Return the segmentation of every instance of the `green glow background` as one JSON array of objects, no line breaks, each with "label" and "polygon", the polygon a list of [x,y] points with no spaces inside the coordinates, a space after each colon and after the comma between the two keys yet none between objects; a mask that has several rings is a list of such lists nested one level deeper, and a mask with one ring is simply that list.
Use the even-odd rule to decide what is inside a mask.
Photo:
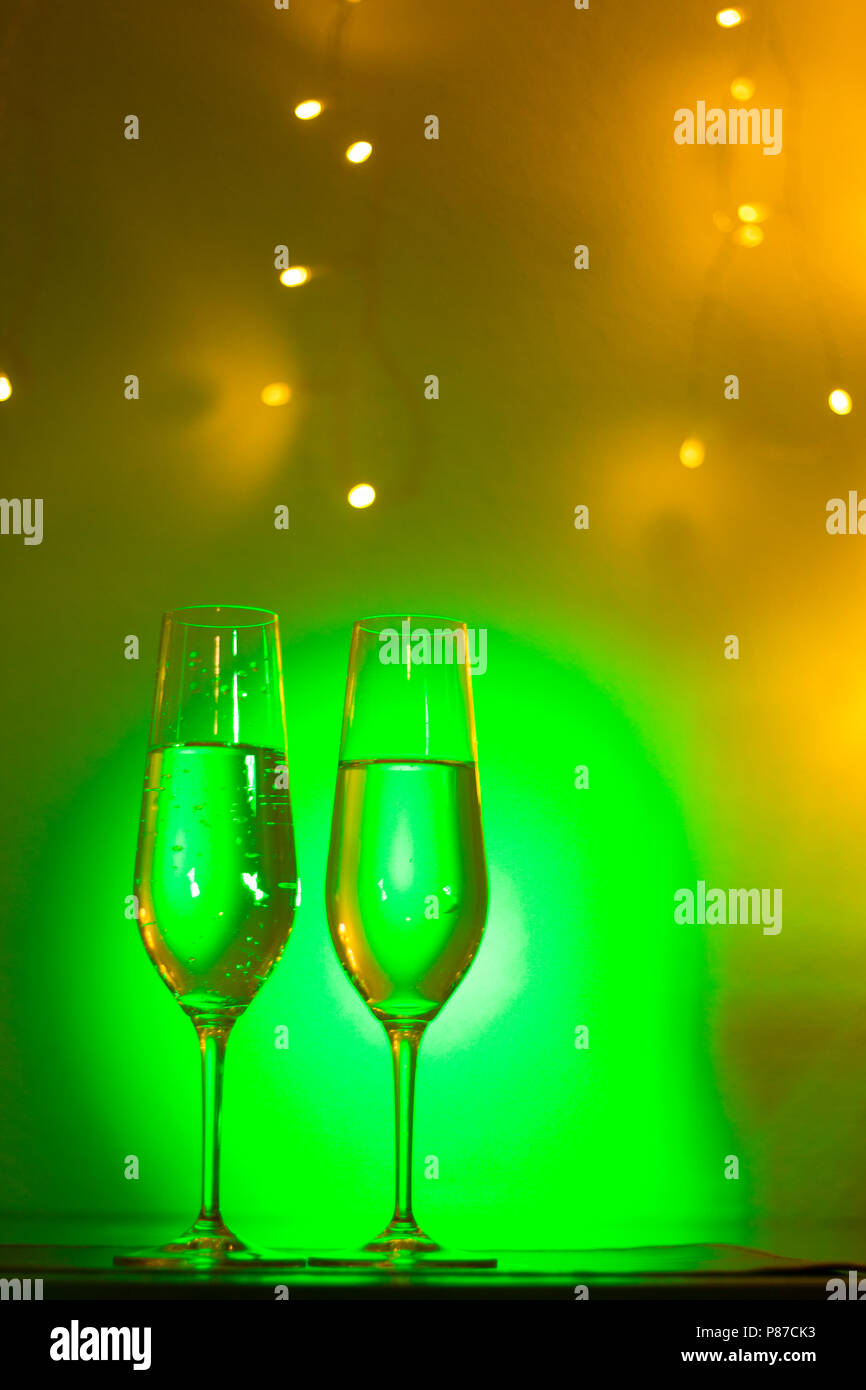
[{"label": "green glow background", "polygon": [[[302,903],[284,961],[233,1034],[226,1065],[224,1215],[248,1240],[319,1246],[365,1240],[391,1214],[391,1077],[384,1035],[341,973],[327,935],[323,883],[351,620],[375,611],[443,612],[488,630],[488,671],[474,687],[492,910],[477,962],[422,1044],[417,1100],[416,1215],[443,1243],[548,1248],[726,1239],[813,1257],[862,1254],[863,1015],[861,834],[865,751],[858,542],[825,535],[824,501],[855,486],[862,427],[825,411],[826,375],[799,280],[793,219],[768,223],[768,243],[731,264],[695,388],[688,338],[715,245],[711,211],[747,195],[774,201],[778,171],[757,151],[693,160],[669,138],[673,109],[749,70],[772,91],[784,84],[766,33],[723,37],[695,4],[531,16],[524,5],[416,7],[364,0],[345,28],[340,81],[326,64],[335,7],[189,6],[123,14],[107,4],[56,7],[48,24],[28,9],[3,41],[8,85],[1,155],[17,211],[2,264],[0,362],[16,392],[0,410],[4,495],[46,499],[42,547],[3,536],[3,959],[0,980],[0,1201],[5,1239],[108,1241],[174,1234],[197,1208],[200,1082],[195,1038],[126,920],[161,612],[184,602],[272,605],[281,619]],[[807,122],[792,141],[809,244],[826,248],[821,289],[845,363],[861,349],[864,285],[855,191],[822,184],[827,139],[857,125],[859,74],[807,6],[766,6],[799,14],[791,48]],[[701,877],[716,886],[783,887],[784,929],[675,927],[672,893]],[[320,273],[300,292],[278,286],[271,251],[280,242]],[[290,118],[295,101],[322,91],[339,99],[309,130]],[[681,437],[698,431],[708,442],[707,464],[691,473],[676,462]],[[353,137],[375,142],[370,166],[348,170],[340,152]],[[380,491],[370,512],[350,512],[344,493],[362,479]],[[292,404],[269,411],[258,392],[275,379],[292,384]],[[731,369],[750,385],[735,408],[723,402],[718,382]],[[595,269],[584,281],[570,267],[570,246],[589,240]],[[853,56],[866,26],[853,3],[843,8]],[[444,122],[438,146],[421,139],[428,110]],[[127,111],[143,121],[138,145],[120,138]],[[725,634],[740,635],[740,663],[721,659]],[[123,401],[126,373],[141,375],[142,400]],[[422,400],[426,373],[440,373],[441,400]],[[273,507],[291,506],[290,532],[273,530]],[[590,505],[590,531],[571,525],[577,503]],[[140,1181],[123,1179],[125,1155],[140,1157]],[[126,635],[141,638],[140,660],[123,660]],[[574,789],[575,765],[589,765],[589,790]],[[439,1180],[423,1178],[426,1155],[439,1158]],[[272,1045],[280,1024],[291,1030],[287,1053]],[[740,1159],[739,1181],[723,1178],[729,1154]]]}]

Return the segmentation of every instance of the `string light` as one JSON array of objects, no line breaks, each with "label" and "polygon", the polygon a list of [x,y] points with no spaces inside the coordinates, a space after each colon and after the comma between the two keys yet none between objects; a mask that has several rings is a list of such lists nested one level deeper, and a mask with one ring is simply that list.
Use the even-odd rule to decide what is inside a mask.
[{"label": "string light", "polygon": [[733,234],[733,238],[736,243],[744,247],[750,248],[759,246],[764,241],[764,234],[761,228],[753,223],[747,223],[736,230]]},{"label": "string light", "polygon": [[260,400],[267,406],[280,406],[286,404],[291,397],[291,390],[287,383],[281,382],[276,382],[265,386],[261,392]]},{"label": "string light", "polygon": [[[764,231],[761,225],[772,213],[763,203],[743,201],[736,208],[737,222],[721,210],[713,213],[713,223],[719,231],[743,248],[756,248],[764,242]],[[699,467],[705,459],[705,446],[700,439],[688,438],[680,446],[679,457],[682,464],[689,468]],[[853,408],[852,396],[841,387],[835,387],[828,393],[827,404],[832,413],[842,416],[850,414]],[[747,102],[755,95],[756,83],[750,76],[740,75],[730,80],[730,95],[738,102]],[[748,10],[728,7],[715,12],[716,24],[725,29],[732,29],[749,18]],[[700,341],[699,330],[705,326],[712,310],[711,289],[707,288],[698,313],[695,326],[695,358]],[[828,377],[836,374],[833,364],[835,356],[829,334],[816,301],[814,310],[825,345],[825,351],[829,361]],[[718,282],[726,267],[726,248],[719,246],[709,283]],[[779,52],[776,58],[784,74],[793,80],[783,54]]]},{"label": "string light", "polygon": [[369,484],[359,484],[352,487],[348,494],[348,502],[353,508],[362,509],[369,507],[375,499],[376,494],[374,488]]},{"label": "string light", "polygon": [[696,438],[687,438],[680,447],[679,457],[682,464],[688,468],[697,468],[703,463],[705,456],[705,447],[702,441]]},{"label": "string light", "polygon": [[850,413],[852,409],[852,400],[850,394],[842,388],[836,388],[830,392],[828,399],[828,403],[832,411],[839,415],[846,415]]},{"label": "string light", "polygon": [[289,287],[293,287],[302,285],[308,281],[310,276],[309,268],[304,266],[294,266],[286,269],[280,274],[279,279],[282,284]]},{"label": "string light", "polygon": [[294,113],[297,118],[303,120],[309,120],[315,118],[321,113],[323,108],[321,103],[314,99],[309,99],[298,104],[294,109]]},{"label": "string light", "polygon": [[10,379],[5,374],[0,376],[0,402],[6,401],[11,397],[12,391],[12,385]]},{"label": "string light", "polygon": [[735,99],[745,101],[750,100],[754,93],[755,89],[755,84],[749,77],[740,77],[734,79],[731,84],[730,90],[731,94]]},{"label": "string light", "polygon": [[366,161],[372,153],[373,145],[366,141],[358,141],[349,146],[346,152],[346,157],[348,161],[354,164],[358,164]]}]

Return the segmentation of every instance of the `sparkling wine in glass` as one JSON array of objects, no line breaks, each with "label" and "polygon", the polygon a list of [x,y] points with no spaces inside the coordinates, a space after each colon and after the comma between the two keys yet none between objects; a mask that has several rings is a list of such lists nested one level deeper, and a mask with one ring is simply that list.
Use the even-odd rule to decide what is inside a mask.
[{"label": "sparkling wine in glass", "polygon": [[468,971],[480,944],[487,912],[488,888],[481,816],[467,631],[463,622],[399,615],[360,620],[353,628],[326,883],[326,906],[332,940],[346,973],[387,1034],[393,1058],[395,1105],[395,1207],[392,1221],[361,1250],[312,1259],[313,1266],[381,1264],[384,1268],[435,1266],[491,1268],[496,1260],[464,1257],[443,1250],[419,1228],[412,1211],[412,1128],[416,1058],[422,1035]]},{"label": "sparkling wine in glass", "polygon": [[139,830],[135,888],[140,936],[152,962],[197,1031],[201,1055],[203,1092],[202,1202],[199,1216],[182,1236],[162,1247],[119,1256],[115,1263],[153,1268],[208,1268],[262,1261],[223,1222],[219,1207],[220,1116],[223,1062],[228,1034],[280,959],[293,923],[298,885],[288,783],[285,717],[277,614],[252,608],[214,606],[178,609],[164,618]]}]

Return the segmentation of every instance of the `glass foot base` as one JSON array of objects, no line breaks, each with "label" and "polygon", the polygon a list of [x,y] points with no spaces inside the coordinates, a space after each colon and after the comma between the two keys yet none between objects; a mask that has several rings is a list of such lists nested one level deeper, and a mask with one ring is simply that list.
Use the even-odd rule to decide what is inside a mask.
[{"label": "glass foot base", "polygon": [[308,1261],[310,1268],[365,1268],[393,1273],[398,1272],[417,1272],[453,1269],[479,1270],[496,1268],[497,1260],[442,1249],[414,1224],[394,1221],[386,1230],[360,1250],[342,1252],[338,1250],[331,1255],[312,1257]]},{"label": "glass foot base", "polygon": [[253,1267],[270,1268],[302,1268],[307,1262],[301,1258],[283,1258],[276,1252],[260,1252],[252,1250],[223,1225],[206,1227],[198,1222],[177,1240],[158,1247],[152,1247],[115,1256],[114,1263],[116,1267],[179,1272],[188,1271],[214,1271]]},{"label": "glass foot base", "polygon": [[497,1267],[497,1259],[479,1257],[441,1250],[431,1253],[416,1251],[398,1250],[389,1252],[360,1250],[352,1252],[337,1252],[329,1256],[315,1256],[308,1259],[308,1266],[313,1269],[344,1268],[356,1268],[389,1273],[417,1273],[453,1270],[491,1270]]}]

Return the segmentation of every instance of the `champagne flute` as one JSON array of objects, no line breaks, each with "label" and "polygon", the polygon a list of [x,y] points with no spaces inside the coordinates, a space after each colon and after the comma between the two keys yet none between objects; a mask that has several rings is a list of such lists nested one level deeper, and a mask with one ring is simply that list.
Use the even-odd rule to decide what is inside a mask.
[{"label": "champagne flute", "polygon": [[[183,1235],[161,1247],[118,1256],[114,1263],[156,1269],[210,1269],[261,1260],[224,1224],[219,1207],[220,1118],[224,1054],[229,1033],[281,957],[292,927],[297,895],[297,876],[288,784],[285,716],[277,614],[259,609],[218,605],[181,608],[164,616],[142,804],[135,875],[136,908],[141,939],[158,972],[195,1027],[201,1052],[203,1099],[202,1196],[200,1214]],[[266,1263],[304,1263],[274,1258]]]},{"label": "champagne flute", "polygon": [[379,616],[354,623],[327,872],[326,905],[331,936],[342,966],[388,1036],[394,1069],[396,1194],[393,1220],[361,1251],[311,1259],[312,1266],[377,1264],[387,1268],[439,1266],[491,1269],[496,1261],[446,1253],[416,1224],[411,1201],[413,1104],[417,1051],[424,1032],[467,972],[479,946],[487,913],[488,887],[482,828],[466,624],[447,619],[400,616]]}]

